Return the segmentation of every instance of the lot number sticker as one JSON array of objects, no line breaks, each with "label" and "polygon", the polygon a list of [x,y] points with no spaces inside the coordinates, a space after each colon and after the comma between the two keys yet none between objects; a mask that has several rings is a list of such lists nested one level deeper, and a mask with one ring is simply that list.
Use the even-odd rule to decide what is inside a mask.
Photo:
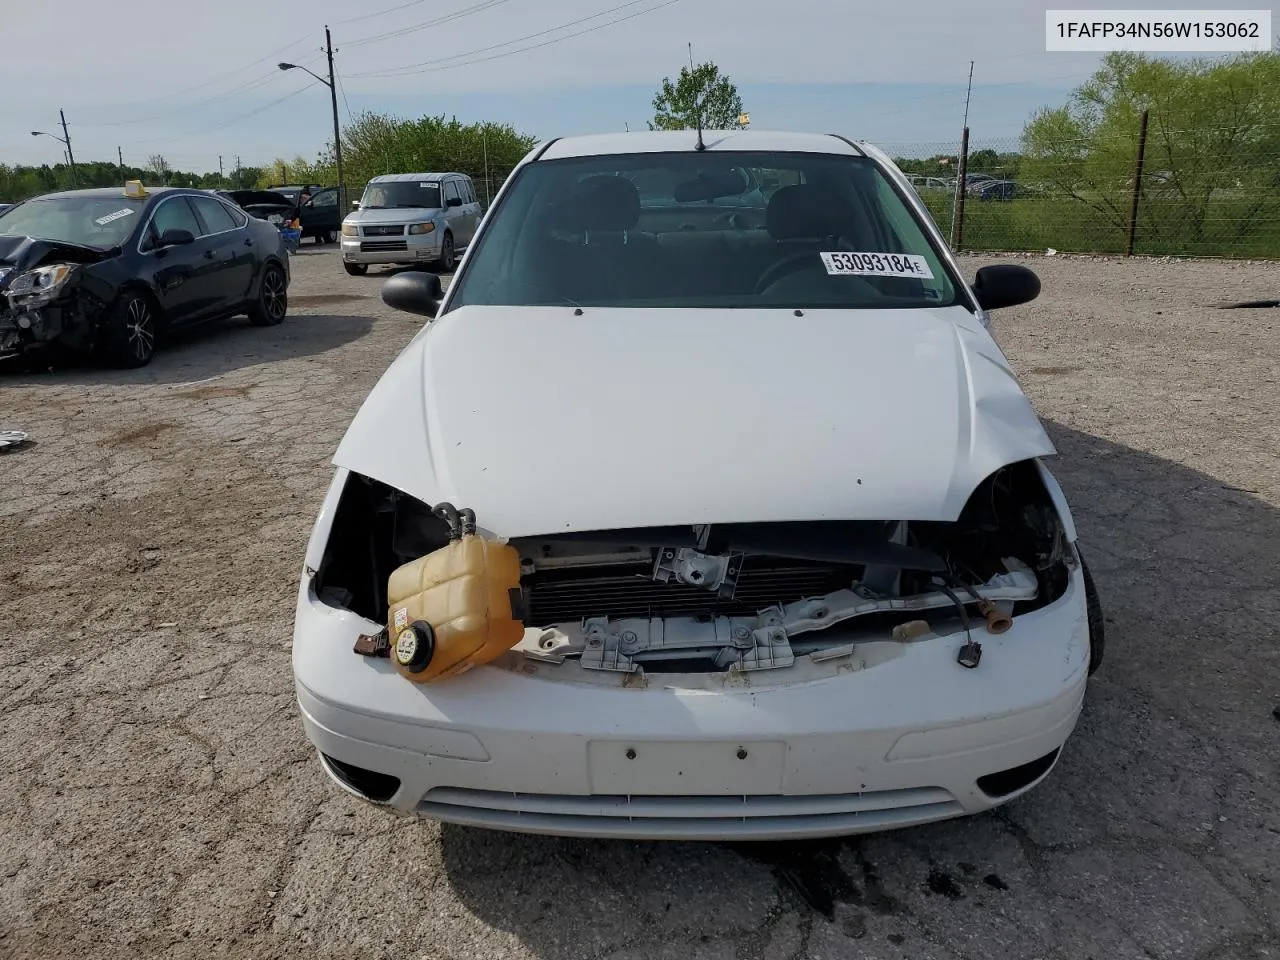
[{"label": "lot number sticker", "polygon": [[105,225],[121,218],[134,215],[135,211],[131,208],[123,208],[107,215],[96,219],[95,223],[99,225]]},{"label": "lot number sticker", "polygon": [[924,257],[918,255],[857,252],[821,252],[821,257],[828,274],[833,276],[842,275],[899,277],[921,279],[933,279],[934,275]]}]

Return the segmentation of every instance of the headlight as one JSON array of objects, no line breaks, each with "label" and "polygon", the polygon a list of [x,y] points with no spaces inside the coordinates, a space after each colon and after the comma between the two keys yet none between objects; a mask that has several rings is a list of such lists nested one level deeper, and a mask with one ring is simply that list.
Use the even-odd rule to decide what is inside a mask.
[{"label": "headlight", "polygon": [[343,236],[352,236],[350,237],[358,236],[358,229],[356,225],[357,224],[344,222],[341,227],[341,232]]},{"label": "headlight", "polygon": [[50,264],[24,273],[13,279],[9,285],[7,292],[12,299],[21,298],[25,300],[36,299],[42,302],[52,299],[66,283],[74,268],[72,264]]},{"label": "headlight", "polygon": [[415,224],[409,226],[408,231],[409,235],[422,235],[432,233],[435,229],[435,224],[431,222]]}]

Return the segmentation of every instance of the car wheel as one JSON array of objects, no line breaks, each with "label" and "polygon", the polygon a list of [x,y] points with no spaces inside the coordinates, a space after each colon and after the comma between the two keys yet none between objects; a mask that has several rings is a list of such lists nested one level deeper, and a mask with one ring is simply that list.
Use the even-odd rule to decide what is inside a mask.
[{"label": "car wheel", "polygon": [[323,232],[323,243],[327,245],[331,245],[336,242],[336,233],[331,230]]},{"label": "car wheel", "polygon": [[148,296],[135,292],[126,292],[117,301],[112,309],[105,328],[105,353],[110,363],[121,368],[138,368],[149,364],[154,354],[159,324],[158,310]]},{"label": "car wheel", "polygon": [[1084,581],[1090,649],[1089,658],[1088,675],[1092,676],[1101,665],[1105,652],[1105,621],[1095,584],[1088,566],[1082,554],[1080,554],[1082,572]]},{"label": "car wheel", "polygon": [[368,270],[367,264],[348,263],[344,263],[344,268],[347,273],[352,276],[362,276],[366,274]]},{"label": "car wheel", "polygon": [[453,239],[451,234],[446,233],[442,242],[442,251],[439,261],[440,270],[444,273],[449,273],[453,272],[455,265],[455,256]]},{"label": "car wheel", "polygon": [[250,322],[256,326],[268,326],[277,325],[284,320],[288,307],[287,285],[284,273],[280,266],[270,262],[265,268],[261,280],[258,298],[248,312]]}]

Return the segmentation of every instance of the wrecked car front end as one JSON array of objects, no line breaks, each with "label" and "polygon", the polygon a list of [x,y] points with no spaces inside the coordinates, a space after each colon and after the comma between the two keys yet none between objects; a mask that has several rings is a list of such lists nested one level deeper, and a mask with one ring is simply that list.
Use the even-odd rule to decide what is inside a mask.
[{"label": "wrecked car front end", "polygon": [[[920,824],[990,809],[1034,787],[1052,770],[1081,710],[1091,655],[1090,589],[1067,504],[1042,459],[1055,451],[979,321],[961,309],[907,314],[814,315],[779,331],[768,313],[654,311],[636,319],[595,308],[588,328],[557,307],[509,311],[467,307],[445,314],[408,346],[367,400],[337,454],[338,472],[313,532],[297,602],[293,663],[303,724],[329,775],[349,792],[403,813],[520,832],[657,839],[774,839],[848,834]],[[388,584],[397,571],[449,546],[451,533],[436,511],[443,499],[473,507],[478,534],[518,554],[521,637],[507,653],[440,682],[410,684],[399,674]],[[697,396],[734,398],[708,418],[664,415],[645,384],[676,384],[695,370],[661,346],[679,331],[704,339],[696,353],[723,358],[720,367],[697,367]],[[538,353],[563,358],[565,371],[609,370],[607,404],[586,401],[573,377],[550,377],[530,389],[520,367]],[[485,399],[468,390],[468,364],[486,341],[507,346],[487,356]],[[895,392],[894,370],[915,371],[903,403],[877,402]],[[785,340],[841,345],[788,358]],[[836,381],[842,402],[826,402]]]},{"label": "wrecked car front end", "polygon": [[92,346],[100,319],[109,301],[110,286],[98,279],[91,267],[120,253],[29,237],[0,236],[0,359],[20,355],[30,350],[58,345],[79,352],[88,351]]}]

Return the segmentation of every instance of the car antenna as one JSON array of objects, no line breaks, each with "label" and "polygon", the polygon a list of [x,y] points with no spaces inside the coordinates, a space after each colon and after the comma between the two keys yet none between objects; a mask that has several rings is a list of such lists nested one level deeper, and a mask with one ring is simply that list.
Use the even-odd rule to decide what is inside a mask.
[{"label": "car antenna", "polygon": [[[697,134],[697,141],[695,145],[695,150],[699,152],[705,151],[706,147],[703,139],[701,111],[703,103],[695,101],[695,118]],[[693,81],[693,75],[695,68],[693,59],[691,41],[688,45],[690,64],[690,80]]]}]

